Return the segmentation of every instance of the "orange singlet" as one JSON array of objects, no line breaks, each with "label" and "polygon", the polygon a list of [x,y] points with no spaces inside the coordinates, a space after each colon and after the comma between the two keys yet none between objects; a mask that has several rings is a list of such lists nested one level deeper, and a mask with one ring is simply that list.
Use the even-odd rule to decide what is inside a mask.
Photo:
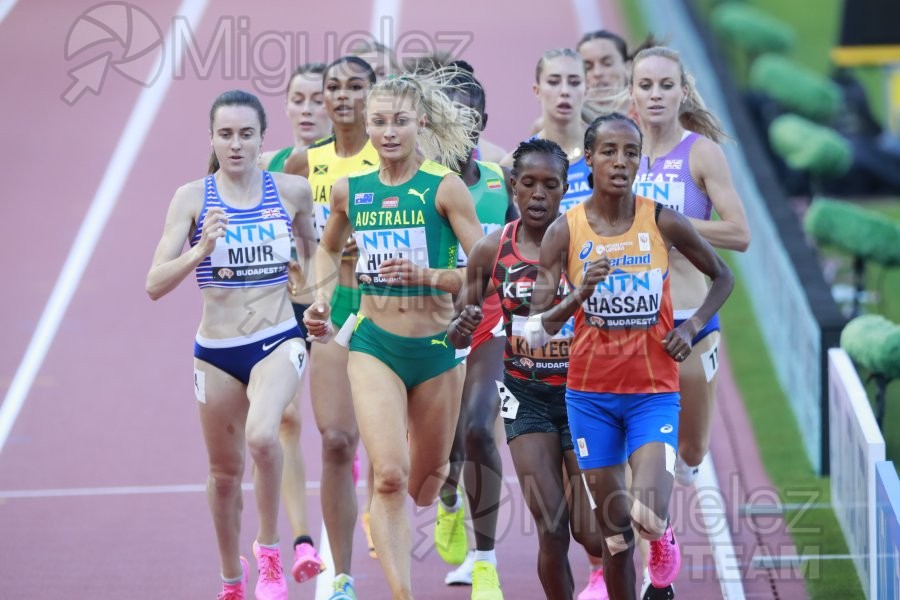
[{"label": "orange singlet", "polygon": [[587,220],[584,203],[566,212],[570,234],[567,274],[574,287],[580,285],[587,263],[597,259],[605,249],[610,262],[610,273],[575,313],[575,338],[571,347],[567,388],[579,391],[624,394],[641,394],[679,391],[678,365],[666,352],[662,342],[665,336],[674,326],[668,274],[668,248],[656,224],[658,204],[646,198],[635,195],[635,212],[633,224],[628,231],[618,236],[602,237],[592,230]]}]

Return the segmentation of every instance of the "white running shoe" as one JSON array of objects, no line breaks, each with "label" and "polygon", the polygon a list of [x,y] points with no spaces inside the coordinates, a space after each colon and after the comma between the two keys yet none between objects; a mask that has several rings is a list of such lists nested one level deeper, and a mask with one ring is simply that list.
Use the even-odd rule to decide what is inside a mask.
[{"label": "white running shoe", "polygon": [[471,585],[473,568],[475,560],[475,550],[469,550],[463,563],[453,570],[448,573],[445,577],[445,585]]},{"label": "white running shoe", "polygon": [[699,465],[692,467],[688,465],[679,456],[676,458],[675,469],[675,478],[677,482],[683,486],[692,486],[699,472]]}]

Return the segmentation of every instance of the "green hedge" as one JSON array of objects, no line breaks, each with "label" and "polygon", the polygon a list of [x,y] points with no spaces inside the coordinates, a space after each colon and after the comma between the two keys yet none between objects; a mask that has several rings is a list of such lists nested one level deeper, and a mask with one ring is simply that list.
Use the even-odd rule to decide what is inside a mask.
[{"label": "green hedge", "polygon": [[790,167],[799,170],[804,170],[816,175],[837,177],[846,173],[852,163],[852,150],[848,142],[833,130],[819,125],[797,115],[787,114],[779,117],[772,122],[769,129],[770,144],[775,152],[785,160]]},{"label": "green hedge", "polygon": [[900,223],[881,214],[846,202],[822,199],[818,199],[812,203],[804,218],[804,229],[818,244],[831,246],[849,254],[889,267],[900,265]]},{"label": "green hedge", "polygon": [[900,377],[900,326],[879,315],[864,315],[851,320],[841,333],[841,347],[845,349],[857,365],[869,373],[885,375],[888,379],[894,379]]},{"label": "green hedge", "polygon": [[842,93],[838,85],[827,78],[804,67],[788,58],[775,54],[764,54],[756,59],[750,67],[749,82],[751,88],[762,91],[783,106],[808,118],[822,122],[827,122],[837,115],[843,104]]},{"label": "green hedge", "polygon": [[793,47],[796,36],[794,30],[786,24],[765,12],[743,3],[727,2],[717,6],[710,14],[710,23],[714,31],[726,42],[750,54],[757,54],[765,52],[785,52]]}]

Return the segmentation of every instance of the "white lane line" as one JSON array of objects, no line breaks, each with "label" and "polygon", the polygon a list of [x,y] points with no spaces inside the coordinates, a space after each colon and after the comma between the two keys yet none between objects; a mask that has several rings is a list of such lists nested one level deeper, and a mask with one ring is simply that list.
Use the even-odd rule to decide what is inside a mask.
[{"label": "white lane line", "polygon": [[[156,83],[142,91],[108,164],[102,180],[83,221],[25,353],[3,402],[0,406],[0,453],[4,446],[27,397],[93,253],[141,148],[170,86],[175,68],[167,68]],[[197,24],[209,0],[184,0],[176,13],[191,23]],[[172,31],[169,31],[163,45],[164,51],[172,47]],[[177,62],[182,57],[174,57]]]},{"label": "white lane line", "polygon": [[15,6],[18,0],[0,0],[0,24],[4,20]]},{"label": "white lane line", "polygon": [[[195,493],[206,493],[206,484],[175,484],[173,485],[139,486],[118,486],[21,490],[0,490],[0,500],[17,499],[38,499],[76,497],[93,497],[131,495],[172,494]],[[242,485],[242,491],[253,491],[253,484],[245,481]],[[320,481],[308,481],[307,488],[319,489]]]},{"label": "white lane line", "polygon": [[728,514],[725,501],[722,495],[714,468],[712,455],[708,454],[701,464],[695,483],[695,487],[705,528],[713,554],[717,574],[724,600],[746,600],[742,580],[742,575],[727,519],[722,519],[722,515]]},{"label": "white lane line", "polygon": [[[206,489],[205,484],[171,484],[167,485],[143,486],[115,486],[72,488],[33,489],[29,490],[0,490],[0,500],[13,499],[35,499],[68,497],[129,495],[195,493],[205,493]],[[321,489],[321,482],[317,480],[309,480],[305,483],[307,488],[317,490]],[[511,486],[518,486],[518,479],[514,476],[506,476],[503,481]],[[366,490],[367,481],[360,479],[356,486],[357,490]],[[252,491],[253,487],[252,482],[244,482],[241,487],[245,491]]]},{"label": "white lane line", "polygon": [[584,33],[603,29],[603,21],[598,0],[572,0],[573,6],[581,33]]},{"label": "white lane line", "polygon": [[764,555],[754,556],[751,562],[752,566],[757,569],[794,570],[800,569],[803,563],[809,563],[821,561],[831,561],[833,560],[844,561],[854,560],[867,555],[843,554],[812,554],[810,555]]},{"label": "white lane line", "polygon": [[43,499],[50,498],[111,496],[128,495],[196,493],[205,492],[206,486],[199,484],[186,484],[182,485],[134,486],[79,488],[40,489],[30,490],[0,490],[0,500],[19,499]]}]

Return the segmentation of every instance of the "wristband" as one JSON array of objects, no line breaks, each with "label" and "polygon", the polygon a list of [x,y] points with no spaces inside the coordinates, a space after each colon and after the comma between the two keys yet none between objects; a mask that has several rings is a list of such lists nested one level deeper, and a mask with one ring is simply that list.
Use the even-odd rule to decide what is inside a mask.
[{"label": "wristband", "polygon": [[544,328],[542,320],[542,314],[536,314],[528,317],[524,325],[524,335],[526,342],[533,350],[544,346],[552,337]]}]

